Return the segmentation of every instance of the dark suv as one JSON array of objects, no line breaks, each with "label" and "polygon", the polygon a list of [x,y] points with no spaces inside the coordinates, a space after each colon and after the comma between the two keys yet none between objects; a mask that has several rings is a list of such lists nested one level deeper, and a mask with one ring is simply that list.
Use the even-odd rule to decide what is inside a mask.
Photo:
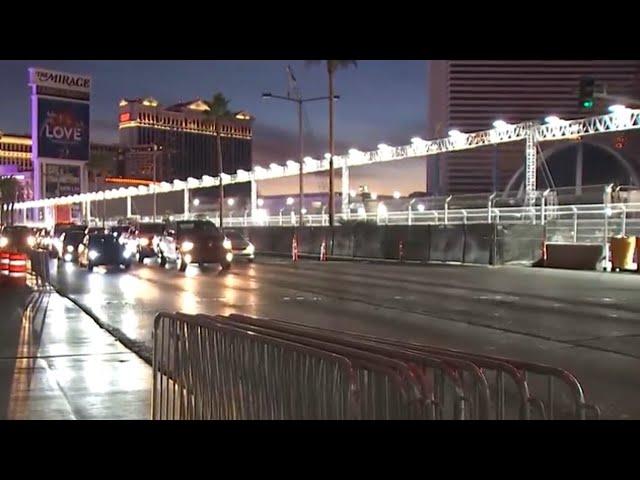
[{"label": "dark suv", "polygon": [[156,256],[156,247],[158,240],[163,234],[165,227],[163,223],[140,223],[135,234],[137,241],[137,245],[138,259],[139,263],[143,263],[145,258],[151,258]]},{"label": "dark suv", "polygon": [[195,220],[191,221],[177,221],[175,230],[166,230],[159,240],[157,246],[157,252],[161,266],[165,266],[168,262],[176,262],[180,271],[185,271],[188,265],[193,263],[198,265],[217,263],[225,270],[230,268],[233,256],[231,243],[217,227],[214,223],[204,220]]}]

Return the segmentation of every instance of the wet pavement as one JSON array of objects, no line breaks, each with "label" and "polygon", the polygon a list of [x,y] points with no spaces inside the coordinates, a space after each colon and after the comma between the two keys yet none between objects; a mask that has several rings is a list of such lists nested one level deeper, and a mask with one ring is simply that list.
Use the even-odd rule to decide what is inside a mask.
[{"label": "wet pavement", "polygon": [[70,301],[54,293],[43,294],[33,298],[22,315],[21,311],[28,292],[17,294],[3,292],[0,304],[4,313],[0,330],[0,419],[62,420],[71,419],[148,419],[150,414],[151,384],[151,368],[104,330]]},{"label": "wet pavement", "polygon": [[605,418],[640,418],[640,382],[636,376],[640,365],[640,275],[615,274],[506,267],[488,267],[437,265],[430,266],[369,263],[304,261],[294,264],[285,259],[259,258],[254,264],[238,263],[228,272],[222,272],[216,267],[201,269],[191,266],[184,274],[171,267],[161,268],[152,260],[127,272],[97,269],[92,273],[67,264],[53,274],[54,282],[104,321],[134,340],[150,344],[154,315],[160,311],[219,314],[239,313],[270,317],[340,330],[349,330],[549,364],[572,371],[583,382],[589,400],[599,405]]}]

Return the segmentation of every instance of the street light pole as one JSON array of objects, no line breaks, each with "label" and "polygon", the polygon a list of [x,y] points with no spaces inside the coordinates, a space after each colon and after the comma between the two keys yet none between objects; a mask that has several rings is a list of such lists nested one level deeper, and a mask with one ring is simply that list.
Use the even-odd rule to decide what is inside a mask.
[{"label": "street light pole", "polygon": [[156,222],[157,220],[157,195],[156,191],[157,187],[157,156],[158,146],[154,144],[153,149],[153,186],[154,190],[153,191],[153,221]]},{"label": "street light pole", "polygon": [[303,170],[304,160],[303,119],[302,114],[302,105],[303,103],[300,98],[297,103],[298,107],[298,119],[299,141],[299,201],[298,210],[300,222],[300,226],[304,225],[303,224],[303,218],[302,216],[304,193]]},{"label": "street light pole", "polygon": [[[298,213],[300,220],[300,224],[302,225],[302,214],[304,195],[303,170],[304,164],[304,143],[303,120],[303,112],[302,108],[304,103],[309,102],[323,100],[327,100],[331,97],[327,96],[308,98],[302,98],[299,96],[296,98],[292,98],[288,96],[276,95],[269,92],[266,92],[262,94],[262,99],[267,99],[272,98],[294,102],[297,104],[298,119],[299,163],[299,198]],[[340,98],[338,95],[334,95],[332,99],[336,100]]]}]

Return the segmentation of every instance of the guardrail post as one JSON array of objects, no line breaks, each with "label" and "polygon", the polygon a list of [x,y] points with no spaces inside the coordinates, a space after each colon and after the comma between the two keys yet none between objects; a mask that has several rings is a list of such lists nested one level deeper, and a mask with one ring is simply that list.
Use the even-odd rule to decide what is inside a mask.
[{"label": "guardrail post", "polygon": [[549,193],[552,190],[548,188],[548,189],[543,192],[541,200],[541,224],[545,226],[546,220],[546,209],[545,211],[546,203],[546,198]]},{"label": "guardrail post", "polygon": [[492,212],[493,202],[496,195],[496,192],[494,192],[489,196],[487,208],[488,212],[488,223],[491,223],[492,219]]},{"label": "guardrail post", "polygon": [[625,206],[621,204],[620,207],[621,207],[623,211],[622,226],[622,236],[626,236],[626,228],[627,214],[627,210]]},{"label": "guardrail post", "polygon": [[190,202],[188,185],[185,181],[184,195],[183,197],[183,201],[184,221],[185,219],[186,221],[190,211]]},{"label": "guardrail post", "polygon": [[130,218],[132,215],[132,199],[131,195],[127,195],[126,200],[126,214],[127,218]]},{"label": "guardrail post", "polygon": [[575,206],[571,206],[573,213],[573,239],[574,243],[577,243],[578,233],[578,212],[576,207]]},{"label": "guardrail post", "polygon": [[467,222],[467,213],[465,209],[462,209],[463,217],[463,223],[466,224]]},{"label": "guardrail post", "polygon": [[445,225],[448,224],[448,204],[452,197],[452,195],[450,195],[446,198],[445,202],[444,215],[444,223]]},{"label": "guardrail post", "polygon": [[604,254],[604,270],[609,272],[609,244],[608,239],[609,235],[608,228],[608,218],[612,212],[609,205],[613,184],[610,184],[605,187],[603,196],[604,204],[604,227],[603,225],[604,235],[603,242],[605,251]]}]

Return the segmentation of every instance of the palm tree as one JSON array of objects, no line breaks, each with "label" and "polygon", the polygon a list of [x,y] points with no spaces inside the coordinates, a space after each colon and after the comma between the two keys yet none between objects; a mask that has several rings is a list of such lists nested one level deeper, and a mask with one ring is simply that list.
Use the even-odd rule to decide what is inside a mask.
[{"label": "palm tree", "polygon": [[[228,108],[230,101],[220,92],[218,92],[213,95],[211,102],[207,102],[210,110],[204,112],[206,116],[213,118],[215,127],[216,137],[217,159],[217,170],[219,175],[223,172],[223,168],[221,144],[219,119],[227,118],[233,115]],[[224,187],[223,189],[222,178],[220,175],[219,196],[219,224],[221,230],[223,225]]]},{"label": "palm tree", "polygon": [[[9,176],[7,177],[0,177],[0,204],[0,223],[3,223],[6,218],[6,224],[13,224],[14,203],[17,201],[21,186],[19,181],[15,177]],[[7,212],[5,214],[5,207]]]},{"label": "palm tree", "polygon": [[334,200],[334,141],[333,132],[334,114],[333,110],[334,88],[334,75],[337,70],[349,68],[351,66],[357,67],[357,61],[353,60],[310,60],[306,62],[311,64],[323,62],[326,64],[329,82],[329,147],[330,161],[329,176],[329,223],[333,228],[334,222],[335,211]]}]

